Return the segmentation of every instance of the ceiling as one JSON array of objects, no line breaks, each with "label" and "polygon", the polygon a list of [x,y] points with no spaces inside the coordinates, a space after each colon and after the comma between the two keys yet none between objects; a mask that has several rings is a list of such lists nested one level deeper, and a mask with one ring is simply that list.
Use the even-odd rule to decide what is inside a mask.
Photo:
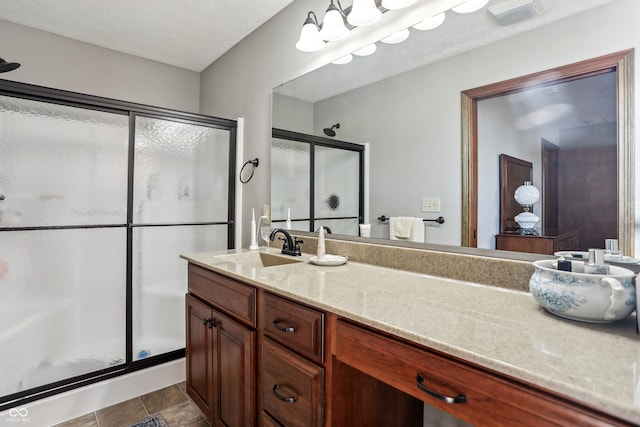
[{"label": "ceiling", "polygon": [[331,97],[399,74],[515,35],[550,23],[612,1],[613,0],[539,0],[544,9],[538,16],[507,26],[501,26],[488,11],[489,6],[508,4],[511,0],[489,0],[487,6],[478,12],[467,14],[460,14],[448,11],[444,23],[438,28],[428,31],[421,31],[410,29],[410,37],[402,43],[390,45],[378,42],[375,54],[365,57],[355,57],[353,61],[345,65],[327,65],[283,85],[276,89],[277,93],[314,103]]},{"label": "ceiling", "polygon": [[[148,59],[199,72],[293,1],[289,0],[0,0],[0,19],[42,30],[73,39]],[[612,0],[540,0],[545,10],[539,17],[508,27],[500,27],[486,10],[466,15],[449,13],[444,25],[434,31],[414,32],[423,34],[411,37],[405,44],[419,46],[421,53],[408,58],[399,56],[383,59],[382,55],[374,55],[373,61],[393,61],[399,67],[409,69],[494,41]],[[508,3],[509,0],[490,0],[489,5]],[[352,0],[342,0],[342,6],[347,8],[352,4]],[[371,80],[379,80],[382,76]]]},{"label": "ceiling", "polygon": [[0,19],[46,31],[73,39],[167,64],[199,72],[293,1],[289,0],[1,0],[0,5]]}]

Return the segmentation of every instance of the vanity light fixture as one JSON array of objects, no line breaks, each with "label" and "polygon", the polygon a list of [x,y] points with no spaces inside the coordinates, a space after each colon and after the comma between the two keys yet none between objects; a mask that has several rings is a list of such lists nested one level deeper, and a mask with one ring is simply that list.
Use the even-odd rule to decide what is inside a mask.
[{"label": "vanity light fixture", "polygon": [[377,48],[376,44],[372,42],[372,44],[366,46],[360,49],[353,52],[353,55],[360,56],[367,56],[371,55],[376,52]]},{"label": "vanity light fixture", "polygon": [[348,23],[355,26],[366,26],[371,25],[379,21],[382,17],[382,13],[378,8],[374,0],[354,0],[351,10],[347,18]]},{"label": "vanity light fixture", "polygon": [[392,34],[380,40],[383,42],[387,44],[395,44],[400,43],[404,41],[409,37],[410,33],[409,29],[407,28]]},{"label": "vanity light fixture", "polygon": [[382,0],[381,5],[385,8],[391,10],[395,10],[404,8],[409,6],[414,3],[418,0]]},{"label": "vanity light fixture", "polygon": [[444,21],[446,17],[445,11],[443,12],[425,19],[417,24],[413,25],[413,28],[423,31],[427,30],[431,30],[436,28],[440,26]]},{"label": "vanity light fixture", "polygon": [[324,46],[325,42],[321,37],[317,18],[314,12],[310,11],[302,27],[299,40],[296,44],[297,49],[304,52],[313,52],[321,50]]},{"label": "vanity light fixture", "polygon": [[332,60],[332,64],[341,65],[347,64],[351,62],[353,60],[353,56],[352,54],[348,54],[344,56],[333,61]]},{"label": "vanity light fixture", "polygon": [[471,13],[481,9],[487,4],[489,0],[466,0],[466,1],[457,6],[453,7],[454,8],[450,9],[457,13],[461,13],[463,14],[467,13]]},{"label": "vanity light fixture", "polygon": [[350,33],[344,22],[344,14],[339,0],[337,0],[338,6],[335,5],[333,0],[331,2],[325,13],[320,34],[323,40],[328,41],[337,41],[346,38]]}]

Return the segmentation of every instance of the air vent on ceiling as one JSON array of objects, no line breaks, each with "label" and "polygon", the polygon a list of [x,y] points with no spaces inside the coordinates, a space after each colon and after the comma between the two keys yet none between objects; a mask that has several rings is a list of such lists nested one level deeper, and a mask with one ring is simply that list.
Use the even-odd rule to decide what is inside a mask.
[{"label": "air vent on ceiling", "polygon": [[540,0],[512,0],[489,7],[488,10],[501,25],[506,26],[537,16],[544,10]]}]

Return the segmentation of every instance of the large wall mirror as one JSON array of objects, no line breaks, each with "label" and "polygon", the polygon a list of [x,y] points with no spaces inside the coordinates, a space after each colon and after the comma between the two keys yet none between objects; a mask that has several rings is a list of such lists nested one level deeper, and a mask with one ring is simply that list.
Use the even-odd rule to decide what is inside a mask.
[{"label": "large wall mirror", "polygon": [[[428,243],[496,249],[496,235],[500,233],[500,182],[499,160],[501,153],[532,162],[534,184],[542,190],[550,178],[542,179],[542,140],[563,146],[559,141],[582,139],[585,143],[607,145],[615,151],[616,170],[602,172],[608,179],[613,172],[615,188],[595,197],[610,206],[614,197],[616,235],[626,255],[635,255],[634,204],[634,93],[633,48],[640,40],[636,30],[640,7],[632,0],[569,2],[546,0],[541,15],[507,27],[501,26],[484,10],[466,16],[448,12],[444,25],[432,31],[412,31],[408,40],[398,46],[379,43],[377,52],[369,57],[356,57],[347,65],[330,64],[273,89],[273,127],[324,137],[323,129],[339,124],[334,138],[366,146],[365,205],[363,222],[371,224],[371,238],[390,239],[391,231],[388,221],[378,221],[379,217],[405,216],[426,219],[445,218],[445,223],[425,222],[424,242]],[[541,217],[540,228],[551,219],[541,201],[532,208]],[[522,126],[520,116],[542,121],[535,126]],[[529,140],[536,141],[532,148],[517,147]],[[566,174],[580,175],[574,163]],[[490,0],[488,7],[504,1]],[[516,110],[514,101],[526,99],[530,102],[519,102]]]}]

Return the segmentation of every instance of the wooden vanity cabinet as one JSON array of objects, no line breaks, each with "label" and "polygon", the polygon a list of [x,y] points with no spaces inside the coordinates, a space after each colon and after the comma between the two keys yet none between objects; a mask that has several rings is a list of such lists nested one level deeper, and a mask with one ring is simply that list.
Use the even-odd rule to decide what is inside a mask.
[{"label": "wooden vanity cabinet", "polygon": [[262,302],[261,321],[263,335],[262,346],[262,359],[261,374],[263,419],[289,427],[320,427],[324,425],[325,368],[324,370],[325,313],[292,301],[265,292]]},{"label": "wooden vanity cabinet", "polygon": [[559,394],[355,322],[232,279],[189,263],[189,292],[186,298],[187,347],[186,354],[188,394],[215,426],[310,427],[348,427],[370,425],[392,425],[396,427],[422,427],[424,403],[441,409],[473,425],[492,426],[627,426],[632,424]]},{"label": "wooden vanity cabinet", "polygon": [[[404,393],[447,412],[474,425],[491,426],[597,426],[630,425],[561,397],[451,357],[447,355],[408,343],[379,332],[344,321],[337,321],[335,356],[338,361],[381,381]],[[370,406],[383,405],[387,398],[380,396],[377,401],[369,401]]]},{"label": "wooden vanity cabinet", "polygon": [[256,344],[255,317],[256,289],[189,263],[188,272],[188,282],[189,292],[186,297],[186,379],[187,393],[207,417],[213,426],[231,426],[248,427],[256,425]]}]

